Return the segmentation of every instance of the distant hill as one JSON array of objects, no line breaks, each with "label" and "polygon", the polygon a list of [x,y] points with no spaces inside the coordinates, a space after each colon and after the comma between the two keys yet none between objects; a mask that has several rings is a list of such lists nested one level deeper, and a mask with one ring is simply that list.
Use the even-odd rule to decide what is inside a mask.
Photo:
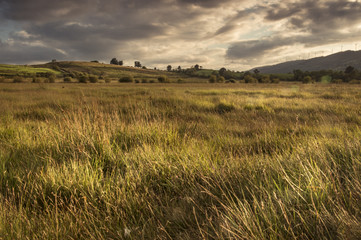
[{"label": "distant hill", "polygon": [[186,82],[199,83],[207,82],[208,78],[201,75],[190,75],[185,72],[171,71],[165,71],[152,69],[106,64],[95,62],[73,61],[57,61],[48,63],[32,65],[16,65],[0,64],[0,80],[5,79],[8,81],[17,76],[27,79],[23,81],[29,81],[34,77],[46,78],[50,74],[55,75],[58,80],[62,79],[64,77],[70,77],[74,79],[73,81],[78,81],[76,80],[79,76],[88,75],[94,77],[98,76],[101,79],[109,79],[113,81],[116,81],[123,77],[132,76],[136,82],[158,82],[158,78],[161,76],[165,76],[169,82],[178,83]]},{"label": "distant hill", "polygon": [[258,67],[256,68],[262,73],[289,73],[296,69],[304,71],[334,70],[345,70],[346,67],[351,66],[355,67],[356,69],[361,70],[361,51],[345,51],[323,57],[319,57],[306,60],[302,60],[290,61],[274,65]]}]

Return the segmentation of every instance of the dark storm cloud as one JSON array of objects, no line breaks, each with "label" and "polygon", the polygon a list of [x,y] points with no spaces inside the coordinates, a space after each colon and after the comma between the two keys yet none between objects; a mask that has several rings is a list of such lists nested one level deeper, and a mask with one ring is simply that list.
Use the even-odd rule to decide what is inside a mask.
[{"label": "dark storm cloud", "polygon": [[44,62],[49,61],[54,58],[59,59],[63,59],[65,56],[60,52],[51,48],[46,47],[42,46],[34,46],[17,43],[11,44],[5,43],[0,40],[0,52],[1,54],[0,63],[16,64],[27,64],[33,62],[40,61]]},{"label": "dark storm cloud", "polygon": [[221,1],[217,0],[177,0],[178,3],[182,3],[191,4],[203,7],[210,8],[218,7],[219,6],[228,3],[226,2],[231,2],[230,0],[226,1],[225,0]]},{"label": "dark storm cloud", "polygon": [[229,32],[231,32],[236,29],[241,27],[243,21],[251,16],[255,13],[259,11],[260,11],[261,7],[257,6],[251,9],[247,9],[245,10],[239,11],[233,16],[226,20],[223,26],[216,31],[214,35],[216,36],[219,35]]},{"label": "dark storm cloud", "polygon": [[[202,9],[188,9],[183,6],[195,4],[209,7],[216,1],[203,1],[189,2],[162,0],[155,1],[141,0],[80,0],[76,1],[68,0],[49,1],[45,0],[0,0],[0,9],[3,9],[1,17],[21,23],[23,30],[31,36],[33,41],[40,40],[50,47],[60,49],[67,53],[69,58],[80,57],[86,58],[105,57],[108,53],[113,53],[127,42],[142,40],[148,41],[156,37],[167,37],[172,30],[172,35],[177,35],[183,25],[201,18],[202,14]],[[194,26],[191,31],[182,31],[182,38],[191,39],[200,36],[196,31],[202,26]],[[26,39],[14,33],[10,37],[15,41],[22,44]]]},{"label": "dark storm cloud", "polygon": [[255,59],[259,61],[262,57],[267,56],[274,54],[278,54],[285,47],[291,47],[297,44],[300,44],[308,48],[341,42],[341,41],[345,39],[352,40],[357,40],[361,34],[361,31],[354,31],[356,32],[333,35],[332,34],[328,36],[311,34],[312,35],[296,36],[293,37],[275,36],[261,39],[257,40],[243,41],[232,43],[228,49],[226,55],[227,59],[241,59],[245,61],[251,61]]},{"label": "dark storm cloud", "polygon": [[[357,38],[358,30],[351,29],[361,23],[361,3],[338,0],[304,1],[298,0],[272,1],[262,0],[258,1],[242,0],[154,0],[59,0],[55,1],[43,0],[0,0],[0,23],[9,22],[7,26],[3,24],[0,35],[2,46],[0,50],[0,61],[20,58],[18,53],[35,54],[28,58],[48,60],[52,58],[87,60],[104,60],[114,57],[121,57],[125,55],[129,58],[147,59],[153,63],[162,63],[168,61],[191,62],[196,55],[196,60],[209,59],[214,62],[224,62],[224,57],[231,59],[261,58],[265,54],[269,56],[297,44],[306,47],[318,46]],[[211,57],[197,58],[211,50],[218,50]],[[187,54],[191,57],[181,57]]]},{"label": "dark storm cloud", "polygon": [[267,12],[265,19],[271,21],[278,21],[283,19],[287,19],[290,26],[294,28],[315,33],[333,30],[334,31],[359,23],[361,20],[361,3],[357,2],[343,1],[299,1],[297,2],[282,3],[273,5]]},{"label": "dark storm cloud", "polygon": [[289,44],[292,39],[275,37],[277,38],[267,38],[259,40],[243,41],[234,43],[228,48],[227,53],[227,57],[230,59],[243,59],[256,58],[268,53],[269,52],[285,45]]},{"label": "dark storm cloud", "polygon": [[78,1],[68,0],[49,1],[45,0],[33,0],[29,1],[25,0],[2,0],[0,3],[1,8],[4,9],[3,13],[6,18],[14,20],[47,20],[45,19],[64,17],[62,18],[71,17],[75,15],[79,16],[88,11],[93,7],[96,2],[95,0],[76,0]]},{"label": "dark storm cloud", "polygon": [[[275,33],[271,36],[256,40],[233,42],[229,47],[225,56],[230,59],[236,59],[259,58],[271,53],[275,53],[282,48],[287,47],[291,47],[296,44],[300,44],[306,47],[313,47],[318,46],[356,39],[360,34],[359,30],[355,30],[341,33],[341,31],[361,23],[361,3],[356,2],[340,1],[283,1],[282,3],[274,4],[267,7],[261,7],[257,14],[264,15],[264,19],[269,22],[279,22],[281,19],[286,21],[284,28]],[[291,33],[298,33],[293,37],[287,36]]]}]

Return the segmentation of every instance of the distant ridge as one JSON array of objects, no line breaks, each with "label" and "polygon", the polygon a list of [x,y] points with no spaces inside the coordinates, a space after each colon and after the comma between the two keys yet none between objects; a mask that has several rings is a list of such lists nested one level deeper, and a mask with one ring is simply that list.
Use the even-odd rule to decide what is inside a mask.
[{"label": "distant ridge", "polygon": [[304,71],[334,70],[345,70],[346,67],[351,66],[355,67],[356,69],[361,70],[361,51],[345,51],[339,52],[334,54],[323,57],[318,57],[306,60],[302,60],[290,61],[274,65],[258,67],[256,68],[262,73],[289,73],[296,69]]}]

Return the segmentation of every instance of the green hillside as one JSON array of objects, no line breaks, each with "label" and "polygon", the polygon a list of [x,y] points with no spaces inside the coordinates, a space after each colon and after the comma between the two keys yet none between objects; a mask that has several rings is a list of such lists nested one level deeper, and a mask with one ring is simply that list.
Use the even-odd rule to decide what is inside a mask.
[{"label": "green hillside", "polygon": [[37,67],[25,65],[12,65],[0,64],[0,76],[10,77],[18,75],[25,76],[35,75],[39,73],[43,74],[46,73],[50,73],[57,74],[55,75],[62,74],[58,71],[45,67]]},{"label": "green hillside", "polygon": [[85,74],[100,76],[115,79],[130,75],[131,76],[140,81],[145,79],[149,81],[156,80],[159,76],[164,75],[168,78],[170,82],[176,82],[181,79],[182,81],[189,82],[205,82],[206,80],[198,77],[194,77],[178,72],[172,72],[157,70],[123,66],[116,65],[91,62],[62,61],[64,62],[55,62],[38,65],[33,65],[32,67],[41,69],[45,68],[60,72],[64,75],[76,75],[80,73]]}]

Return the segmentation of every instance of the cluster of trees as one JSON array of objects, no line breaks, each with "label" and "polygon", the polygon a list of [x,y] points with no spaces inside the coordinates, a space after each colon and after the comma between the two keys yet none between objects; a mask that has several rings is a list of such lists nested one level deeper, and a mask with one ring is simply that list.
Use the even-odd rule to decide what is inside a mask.
[{"label": "cluster of trees", "polygon": [[310,71],[293,70],[293,80],[296,81],[300,81],[306,83],[318,82],[322,82],[343,83],[341,82],[358,83],[361,79],[361,71],[358,70],[351,66],[349,66],[343,71],[325,70],[308,72]]},{"label": "cluster of trees", "polygon": [[[117,60],[117,58],[112,58],[110,62],[110,64],[123,66],[124,63],[123,60]],[[134,63],[134,67],[136,67],[146,69],[146,67],[141,65],[140,61],[135,61]]]},{"label": "cluster of trees", "polygon": [[167,71],[182,72],[187,74],[190,75],[194,74],[195,72],[201,70],[202,68],[202,66],[201,66],[197,64],[196,65],[189,67],[191,68],[186,69],[182,69],[181,65],[176,68],[174,68],[170,65],[167,66]]},{"label": "cluster of trees", "polygon": [[112,58],[110,62],[110,64],[123,66],[123,60],[119,60],[118,62],[117,58]]},{"label": "cluster of trees", "polygon": [[236,72],[228,70],[227,69],[223,67],[218,72],[216,71],[213,72],[209,79],[210,84],[211,83],[219,82],[227,82],[234,83],[238,81],[242,83],[279,83],[280,81],[279,77],[275,75],[262,75],[257,69],[252,73],[248,71],[246,72]]}]

